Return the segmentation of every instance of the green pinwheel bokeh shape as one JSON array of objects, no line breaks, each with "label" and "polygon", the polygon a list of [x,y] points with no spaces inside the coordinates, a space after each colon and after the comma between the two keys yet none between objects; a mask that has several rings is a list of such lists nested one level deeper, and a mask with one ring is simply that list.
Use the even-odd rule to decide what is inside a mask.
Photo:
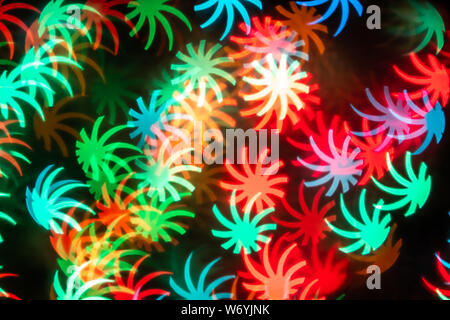
[{"label": "green pinwheel bokeh shape", "polygon": [[90,138],[84,129],[81,130],[80,135],[81,141],[76,141],[76,152],[78,163],[82,166],[82,170],[87,174],[91,174],[92,180],[99,180],[101,173],[106,175],[108,181],[115,182],[114,174],[109,164],[118,164],[124,168],[129,174],[132,170],[126,161],[113,153],[118,149],[134,151],[139,154],[143,153],[140,149],[133,145],[122,141],[107,143],[110,138],[117,133],[127,128],[127,126],[125,125],[116,126],[106,131],[103,135],[99,137],[99,128],[105,116],[101,116],[95,121]]},{"label": "green pinwheel bokeh shape", "polygon": [[34,86],[38,87],[46,91],[50,94],[55,93],[52,89],[43,83],[37,82],[31,79],[21,80],[20,77],[23,71],[20,65],[10,71],[9,74],[5,69],[0,77],[0,111],[3,118],[10,119],[10,115],[9,111],[12,110],[16,115],[21,127],[25,127],[25,117],[22,108],[22,102],[26,102],[28,104],[39,114],[42,119],[45,119],[40,105],[35,98],[28,92],[24,91]]},{"label": "green pinwheel bokeh shape", "polygon": [[40,173],[36,181],[35,187],[31,190],[27,187],[26,190],[26,205],[29,212],[33,219],[41,226],[58,234],[62,234],[63,231],[57,221],[61,221],[80,231],[81,227],[75,219],[65,213],[63,210],[75,207],[91,213],[95,215],[95,212],[88,206],[74,199],[65,196],[66,193],[77,188],[87,187],[87,185],[75,180],[66,180],[54,181],[56,177],[63,169],[62,167],[56,169],[52,171],[53,165],[49,165]]},{"label": "green pinwheel bokeh shape", "polygon": [[234,275],[223,276],[218,278],[214,280],[205,287],[206,278],[208,274],[211,269],[220,259],[220,257],[210,262],[201,272],[199,276],[198,281],[196,285],[194,285],[190,270],[193,253],[192,251],[186,261],[184,269],[184,278],[187,290],[183,289],[174,281],[173,277],[170,277],[169,283],[174,292],[181,296],[183,299],[190,300],[214,300],[227,299],[231,298],[232,294],[227,292],[213,293],[216,288],[226,281],[234,278]]},{"label": "green pinwheel bokeh shape", "polygon": [[169,51],[171,51],[173,47],[173,40],[174,38],[172,28],[169,22],[163,13],[169,13],[173,15],[183,22],[188,27],[189,31],[192,31],[192,27],[186,16],[179,10],[166,4],[169,0],[138,0],[134,1],[130,1],[128,5],[129,8],[133,8],[133,10],[125,16],[130,20],[138,16],[139,16],[138,20],[134,29],[130,32],[130,36],[134,36],[143,26],[146,20],[148,21],[149,33],[146,45],[145,50],[149,49],[153,42],[156,34],[156,24],[158,20],[163,27],[169,40]]},{"label": "green pinwheel bokeh shape", "polygon": [[[107,114],[108,116],[108,123],[112,125],[116,122],[117,115],[119,108],[127,117],[128,115],[130,102],[134,102],[139,95],[133,90],[134,86],[142,83],[141,80],[137,78],[129,68],[117,68],[117,67],[107,65],[104,70],[105,79],[98,79],[92,82],[90,90],[91,101],[96,107],[96,111],[99,116]],[[127,79],[127,81],[122,80]]]},{"label": "green pinwheel bokeh shape", "polygon": [[339,249],[343,252],[348,253],[354,252],[363,247],[362,255],[368,254],[372,251],[376,250],[385,242],[391,228],[387,225],[391,222],[391,218],[390,214],[385,215],[380,222],[380,216],[381,208],[383,205],[383,200],[381,200],[374,206],[374,210],[372,218],[369,217],[366,207],[365,201],[366,189],[363,189],[359,199],[359,209],[362,220],[362,222],[359,221],[352,216],[345,205],[344,199],[342,193],[340,196],[340,204],[342,213],[349,224],[359,231],[347,231],[336,227],[326,220],[325,220],[330,229],[342,237],[356,240],[353,244]]},{"label": "green pinwheel bokeh shape", "polygon": [[437,47],[436,54],[438,54],[444,45],[444,35],[446,31],[444,22],[440,14],[432,4],[428,2],[421,2],[414,0],[412,0],[411,3],[415,8],[417,12],[419,24],[413,31],[414,34],[426,33],[424,38],[418,46],[414,51],[416,52],[420,51],[428,45],[434,35],[436,37]]},{"label": "green pinwheel bokeh shape", "polygon": [[196,53],[192,43],[187,44],[186,48],[189,56],[180,51],[179,51],[176,56],[183,64],[172,64],[170,69],[177,71],[180,75],[172,79],[172,85],[187,83],[185,92],[189,92],[198,89],[198,106],[204,106],[207,89],[212,89],[214,92],[219,102],[223,102],[223,96],[219,85],[213,77],[218,77],[222,78],[234,86],[236,82],[232,75],[219,67],[221,65],[235,61],[233,59],[225,56],[213,58],[213,56],[223,47],[219,44],[213,45],[210,49],[205,52],[206,46],[206,40],[201,40]]},{"label": "green pinwheel bokeh shape", "polygon": [[389,187],[377,181],[373,176],[372,179],[376,186],[385,192],[395,196],[402,197],[399,200],[389,204],[385,204],[381,206],[381,210],[386,211],[398,210],[408,206],[408,207],[404,215],[407,217],[414,214],[418,208],[422,208],[426,202],[431,191],[431,176],[427,175],[427,165],[423,162],[420,164],[419,173],[417,177],[412,167],[411,157],[411,153],[407,151],[405,158],[405,167],[408,179],[401,176],[393,166],[388,153],[386,155],[386,159],[389,172],[391,176],[403,187],[399,188]]},{"label": "green pinwheel bokeh shape", "polygon": [[[134,155],[121,159],[128,165],[124,167],[122,162],[118,163],[108,162],[109,169],[106,174],[105,171],[99,171],[99,175],[96,179],[91,171],[86,172],[86,182],[89,186],[89,191],[94,197],[97,200],[101,199],[103,190],[101,189],[104,187],[106,188],[106,192],[111,196],[115,196],[114,195],[120,182],[128,176],[130,175],[129,171],[131,167],[129,164],[133,161],[143,157],[141,155]],[[127,194],[133,193],[134,189],[128,186],[124,186],[123,189]]]},{"label": "green pinwheel bokeh shape", "polygon": [[41,37],[47,32],[50,39],[58,39],[58,34],[60,35],[68,47],[68,53],[70,57],[73,52],[73,43],[71,34],[69,30],[75,30],[80,31],[92,44],[92,39],[86,26],[81,20],[81,15],[72,14],[76,11],[80,12],[84,10],[92,12],[101,16],[99,12],[93,8],[84,4],[78,3],[64,3],[64,0],[50,0],[42,10],[38,20],[39,25],[38,28],[38,36]]},{"label": "green pinwheel bokeh shape", "polygon": [[[63,40],[55,39],[57,40],[50,40],[39,48],[35,49],[34,47],[29,50],[24,57],[20,65],[21,71],[21,79],[24,81],[35,81],[36,83],[40,83],[50,88],[52,87],[45,76],[50,77],[60,83],[67,91],[72,98],[73,92],[69,82],[58,70],[48,65],[60,64],[62,63],[74,66],[83,71],[83,67],[71,58],[55,55],[49,55],[45,56],[49,51],[50,53],[55,46]],[[45,96],[48,106],[53,106],[53,91],[45,90],[44,91]],[[32,97],[36,97],[36,86],[29,86],[29,92]]]},{"label": "green pinwheel bokeh shape", "polygon": [[[168,197],[163,201],[159,201],[157,192],[156,191],[150,201],[142,195],[137,199],[139,204],[135,209],[131,208],[132,211],[135,211],[130,221],[135,226],[137,234],[141,235],[146,238],[150,238],[154,242],[162,241],[167,242],[172,241],[172,237],[168,231],[172,231],[182,235],[186,233],[186,228],[171,219],[178,218],[194,218],[195,214],[178,205],[173,197]],[[181,199],[192,194],[188,193],[183,193],[179,195]]]},{"label": "green pinwheel bokeh shape", "polygon": [[230,210],[233,220],[232,222],[224,217],[216,205],[214,205],[212,211],[221,224],[229,230],[212,230],[212,233],[215,237],[229,239],[221,245],[226,251],[234,245],[233,253],[237,254],[241,253],[243,247],[246,253],[250,253],[253,251],[257,252],[260,248],[259,242],[267,243],[269,241],[269,237],[261,233],[277,229],[274,223],[258,225],[261,220],[275,210],[274,208],[268,208],[258,213],[251,219],[251,209],[253,204],[260,195],[258,192],[249,202],[242,217],[239,214],[236,207],[236,190],[233,190],[230,202]]},{"label": "green pinwheel bokeh shape", "polygon": [[190,192],[194,191],[195,187],[192,183],[183,177],[179,177],[179,173],[186,172],[201,172],[201,168],[197,166],[188,164],[178,164],[182,157],[194,151],[194,148],[183,147],[170,153],[169,149],[170,139],[165,139],[158,151],[157,155],[148,154],[146,162],[140,161],[136,161],[136,166],[141,169],[141,170],[132,177],[140,181],[138,185],[139,188],[149,188],[147,193],[150,197],[156,190],[160,201],[165,201],[167,192],[176,201],[180,201],[180,196],[178,191],[175,187],[175,185],[180,185]]},{"label": "green pinwheel bokeh shape", "polygon": [[56,300],[109,300],[108,298],[104,297],[98,295],[96,288],[104,284],[113,282],[114,281],[102,278],[95,279],[85,283],[84,284],[80,278],[80,274],[87,265],[91,263],[91,260],[78,267],[79,266],[75,266],[75,270],[68,278],[66,282],[66,287],[64,290],[60,281],[58,271],[56,271],[54,278],[53,285],[56,295]]},{"label": "green pinwheel bokeh shape", "polygon": [[436,55],[440,52],[444,45],[444,36],[446,31],[444,22],[440,14],[432,4],[426,1],[409,0],[410,10],[405,9],[400,9],[394,10],[401,20],[402,24],[397,27],[393,28],[393,31],[397,30],[404,36],[418,36],[424,33],[424,37],[419,44],[413,51],[418,52],[425,48],[430,42],[435,35],[436,39]]}]

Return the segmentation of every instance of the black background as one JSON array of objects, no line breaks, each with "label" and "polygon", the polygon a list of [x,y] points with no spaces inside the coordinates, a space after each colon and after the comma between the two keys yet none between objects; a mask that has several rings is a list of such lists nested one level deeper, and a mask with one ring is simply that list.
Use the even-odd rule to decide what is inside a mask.
[{"label": "black background", "polygon": [[[447,132],[438,146],[433,141],[428,149],[413,160],[414,168],[418,168],[419,159],[425,162],[432,177],[432,188],[430,196],[424,207],[411,217],[405,219],[401,213],[391,215],[399,225],[395,237],[404,239],[399,258],[391,269],[382,274],[382,290],[368,290],[365,285],[365,279],[359,276],[352,276],[340,293],[345,293],[345,299],[435,299],[433,295],[425,289],[420,279],[424,275],[434,284],[442,283],[435,268],[435,252],[440,251],[443,257],[450,257],[448,248],[450,199],[449,186],[450,175],[448,154],[450,139]],[[404,39],[391,37],[383,29],[389,21],[388,10],[393,3],[371,0],[362,2],[365,8],[369,4],[379,4],[382,9],[382,30],[368,30],[365,26],[367,15],[357,20],[355,12],[351,10],[349,22],[342,33],[336,39],[332,37],[338,21],[334,18],[325,22],[329,29],[329,34],[323,37],[326,50],[321,57],[313,47],[307,67],[321,87],[319,93],[323,102],[321,107],[329,115],[337,114],[350,122],[359,120],[351,111],[348,103],[365,99],[364,88],[381,88],[386,84],[390,85],[400,81],[391,68],[394,63],[405,63],[408,46]],[[18,278],[2,279],[0,286],[24,299],[48,299],[54,274],[57,268],[56,255],[49,242],[49,232],[41,228],[32,220],[25,207],[25,186],[33,186],[40,171],[51,163],[65,168],[66,177],[85,180],[84,174],[75,158],[75,139],[67,136],[70,157],[65,159],[54,145],[50,153],[44,150],[42,141],[37,141],[32,126],[33,114],[29,113],[24,139],[34,150],[26,154],[32,162],[28,165],[23,165],[23,177],[17,177],[17,182],[0,180],[1,190],[11,190],[11,199],[0,201],[0,210],[9,213],[19,223],[14,227],[2,223],[1,231],[5,242],[0,245],[0,265],[4,265],[4,271],[20,274]],[[168,70],[180,45],[204,39],[217,42],[223,26],[200,31],[199,26],[206,19],[194,13],[192,1],[178,1],[177,7],[189,18],[194,30],[189,34],[183,24],[174,23],[181,34],[176,34],[174,49],[169,53],[166,46],[161,55],[157,54],[161,38],[158,34],[149,51],[144,50],[146,39],[146,24],[139,34],[139,39],[128,37],[129,28],[123,23],[113,20],[120,34],[120,48],[117,56],[95,52],[90,56],[97,61],[104,61],[105,67],[113,67],[126,73],[128,78],[124,77],[120,80],[128,86],[131,80],[139,85],[132,86],[137,95],[148,99],[148,92],[153,89],[152,79],[159,77],[163,70]],[[211,204],[200,206],[190,203],[197,215],[185,236],[177,238],[180,243],[176,246],[168,245],[163,253],[154,252],[148,266],[149,270],[170,270],[180,274],[188,252],[195,249],[194,264],[203,265],[219,255],[223,257],[217,270],[220,275],[244,269],[240,258],[221,249],[219,241],[211,236],[208,226],[217,225],[211,214]],[[298,152],[286,144],[281,156],[287,165],[282,171],[291,177],[287,194],[291,203],[295,203],[298,185],[301,179],[298,169],[290,164],[290,160],[296,158]],[[67,109],[84,112],[96,118],[95,107],[89,98],[90,82],[98,80],[98,75],[87,67],[86,74],[88,97],[72,101]],[[23,53],[24,31],[12,28],[17,47],[14,60],[18,62]],[[281,19],[274,7],[284,1],[264,1],[264,14]],[[28,26],[37,18],[37,14],[24,11],[17,14]],[[448,16],[444,2],[431,1],[438,9],[447,24]],[[78,131],[85,126],[89,132],[90,124],[81,121],[72,123]],[[359,196],[360,188],[354,188],[346,197],[355,199]],[[116,124],[126,123],[126,119],[119,109]],[[27,1],[41,9],[47,1]],[[86,192],[81,192],[77,198],[94,199]],[[367,188],[374,196],[378,192],[372,184]],[[104,29],[106,43],[111,47],[112,43]],[[160,286],[168,289],[168,282],[161,281]],[[402,160],[393,164],[402,170]],[[120,11],[128,12],[126,6],[121,6]],[[135,106],[135,102],[130,98],[128,105]],[[318,11],[323,13],[326,6],[321,6]],[[76,81],[70,81],[76,89]],[[329,73],[330,64],[334,71]],[[305,170],[304,178],[309,178]]]}]

